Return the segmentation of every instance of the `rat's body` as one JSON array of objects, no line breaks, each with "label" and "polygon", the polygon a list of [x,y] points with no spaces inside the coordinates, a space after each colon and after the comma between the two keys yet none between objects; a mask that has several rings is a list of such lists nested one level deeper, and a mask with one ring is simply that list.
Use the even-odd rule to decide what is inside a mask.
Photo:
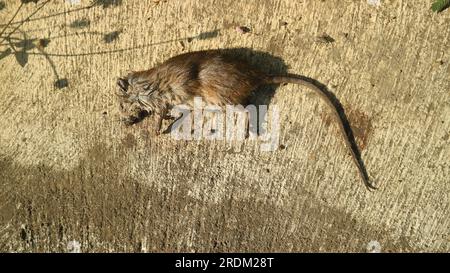
[{"label": "rat's body", "polygon": [[159,132],[162,119],[168,118],[168,113],[174,106],[182,104],[193,106],[194,97],[201,97],[206,104],[221,106],[230,105],[246,105],[253,91],[257,90],[262,85],[289,83],[301,84],[310,88],[320,95],[331,108],[357,167],[366,186],[372,188],[350,129],[344,114],[339,112],[340,105],[335,99],[333,95],[323,87],[321,88],[301,76],[292,75],[286,76],[272,76],[261,72],[244,61],[223,53],[217,50],[209,50],[182,54],[169,59],[160,65],[146,71],[130,73],[126,78],[120,78],[118,82],[120,89],[118,94],[121,98],[121,109],[127,117],[124,122],[131,124],[138,122],[144,118],[148,113],[157,116],[157,132]]}]

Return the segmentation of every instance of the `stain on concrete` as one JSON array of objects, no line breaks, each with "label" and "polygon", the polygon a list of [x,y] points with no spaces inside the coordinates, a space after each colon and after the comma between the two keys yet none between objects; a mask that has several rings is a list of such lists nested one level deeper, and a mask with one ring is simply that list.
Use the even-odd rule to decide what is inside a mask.
[{"label": "stain on concrete", "polygon": [[[156,189],[122,174],[126,167],[126,151],[121,152],[123,158],[115,157],[113,151],[104,144],[100,143],[89,149],[86,157],[76,169],[66,172],[56,171],[43,165],[33,168],[17,165],[8,159],[0,161],[2,188],[14,186],[16,193],[8,198],[8,206],[0,211],[1,224],[10,223],[6,230],[7,240],[1,240],[2,251],[49,252],[68,252],[67,245],[72,240],[80,242],[82,252],[134,251],[166,252],[181,251],[217,252],[326,251],[346,251],[364,252],[369,238],[378,239],[384,251],[413,251],[406,238],[394,242],[387,231],[357,221],[344,212],[334,209],[306,194],[301,206],[277,207],[266,201],[254,199],[240,200],[232,197],[217,204],[211,204],[189,197],[188,190],[179,179],[181,185],[174,190],[166,189]],[[357,247],[348,250],[349,240]]]}]

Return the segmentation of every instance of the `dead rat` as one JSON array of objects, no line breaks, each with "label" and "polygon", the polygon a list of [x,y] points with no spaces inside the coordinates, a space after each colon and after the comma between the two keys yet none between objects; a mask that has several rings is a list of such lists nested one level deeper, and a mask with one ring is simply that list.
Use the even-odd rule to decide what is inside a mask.
[{"label": "dead rat", "polygon": [[276,75],[270,75],[260,71],[245,61],[226,54],[219,50],[210,50],[187,53],[176,56],[149,70],[129,73],[126,77],[120,78],[117,83],[119,87],[117,94],[120,98],[120,110],[125,117],[124,122],[129,125],[139,122],[150,114],[156,117],[156,133],[160,132],[162,120],[171,118],[168,114],[173,107],[181,104],[192,105],[195,97],[200,97],[208,104],[223,107],[227,105],[247,105],[252,92],[257,90],[259,86],[287,83],[299,84],[308,87],[317,93],[329,106],[338,123],[346,144],[358,169],[364,183],[368,189],[376,189],[370,182],[352,132],[341,105],[336,98],[325,86],[314,80],[303,76],[289,74],[284,76]]}]

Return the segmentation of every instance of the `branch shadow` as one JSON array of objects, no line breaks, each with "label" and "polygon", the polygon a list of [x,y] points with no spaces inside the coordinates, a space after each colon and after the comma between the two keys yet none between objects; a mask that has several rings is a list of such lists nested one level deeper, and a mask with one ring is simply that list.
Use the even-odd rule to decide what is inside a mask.
[{"label": "branch shadow", "polygon": [[[94,31],[89,31],[69,33],[62,35],[44,38],[28,38],[28,32],[20,29],[23,24],[37,21],[90,9],[98,6],[105,8],[117,7],[122,4],[122,0],[93,0],[89,6],[82,7],[35,18],[31,18],[47,4],[51,1],[49,0],[45,1],[39,4],[34,0],[22,0],[21,4],[14,15],[7,24],[0,25],[3,29],[0,38],[0,47],[6,47],[5,51],[0,49],[0,61],[11,55],[13,55],[20,66],[23,67],[29,62],[29,56],[43,56],[50,66],[56,80],[54,86],[58,89],[67,87],[69,82],[67,78],[61,78],[55,63],[52,58],[57,57],[70,58],[68,57],[90,56],[107,54],[120,53],[173,42],[186,40],[190,42],[195,39],[202,40],[215,38],[219,35],[220,29],[203,32],[198,35],[152,43],[125,48],[117,49],[108,49],[91,52],[83,52],[71,54],[47,52],[45,49],[50,42],[60,38],[66,38],[71,36],[90,35],[96,35],[101,36],[101,41],[106,45],[111,44],[118,40],[123,30],[119,29],[109,31],[105,33]],[[33,2],[37,4],[35,9],[26,19],[14,22],[14,19],[24,4]],[[76,30],[89,28],[93,22],[88,19],[79,19],[63,26]],[[31,29],[30,32],[35,32],[52,28],[43,28]],[[13,36],[18,31],[24,36],[20,38]],[[9,28],[14,28],[6,34],[2,34]]]},{"label": "branch shadow", "polygon": [[[67,11],[57,13],[32,19],[32,17],[47,4],[51,1],[48,0],[36,6],[34,11],[24,20],[13,22],[16,16],[24,5],[33,2],[37,4],[38,1],[30,0],[21,0],[21,4],[7,24],[0,25],[1,29],[0,40],[0,61],[9,56],[14,56],[18,64],[23,67],[28,63],[30,55],[43,56],[49,65],[54,75],[55,79],[54,87],[60,89],[68,86],[69,81],[65,78],[61,78],[55,63],[52,59],[52,54],[48,54],[45,49],[51,41],[60,38],[65,38],[76,35],[100,35],[104,44],[110,44],[119,39],[122,30],[115,30],[105,33],[92,31],[78,32],[45,38],[28,38],[27,31],[22,31],[21,26],[26,23],[58,16],[80,11],[90,9],[96,6],[102,6],[103,8],[116,7],[122,4],[122,1],[112,0],[99,0],[93,1],[91,5]],[[91,26],[91,21],[87,19],[80,19],[64,26],[74,29],[82,29]],[[51,29],[49,28],[40,28],[29,31],[33,32],[40,30]],[[18,31],[23,36],[19,38],[15,36]],[[0,8],[6,5],[1,5],[0,1]],[[107,49],[104,53],[108,53]],[[6,48],[1,50],[1,47]]]},{"label": "branch shadow", "polygon": [[[0,24],[0,27],[4,27],[10,25],[12,25],[11,26],[35,21],[44,20],[50,18],[64,15],[68,15],[68,14],[85,10],[88,10],[95,7],[100,6],[104,8],[117,7],[121,5],[122,5],[122,0],[93,0],[91,5],[90,5],[83,7],[77,8],[62,12],[54,13],[49,15],[43,16],[36,18],[27,18],[23,20],[18,21],[5,24]],[[36,3],[39,1],[35,0],[22,0],[21,2],[25,4],[32,2]],[[6,7],[6,5],[4,1],[0,1],[0,11]]]}]

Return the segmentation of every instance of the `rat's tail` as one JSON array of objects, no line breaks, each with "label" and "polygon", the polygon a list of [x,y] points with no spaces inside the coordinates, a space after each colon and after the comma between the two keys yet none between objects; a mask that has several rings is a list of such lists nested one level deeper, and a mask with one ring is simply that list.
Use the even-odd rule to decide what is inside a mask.
[{"label": "rat's tail", "polygon": [[342,106],[336,97],[326,87],[326,86],[315,80],[304,76],[290,74],[287,76],[280,76],[268,77],[266,81],[267,84],[274,84],[291,83],[305,86],[316,92],[329,106],[333,112],[333,114],[339,124],[340,130],[344,138],[346,145],[350,151],[354,162],[358,168],[361,177],[365,185],[369,190],[377,188],[371,184],[357,145],[352,131]]}]

